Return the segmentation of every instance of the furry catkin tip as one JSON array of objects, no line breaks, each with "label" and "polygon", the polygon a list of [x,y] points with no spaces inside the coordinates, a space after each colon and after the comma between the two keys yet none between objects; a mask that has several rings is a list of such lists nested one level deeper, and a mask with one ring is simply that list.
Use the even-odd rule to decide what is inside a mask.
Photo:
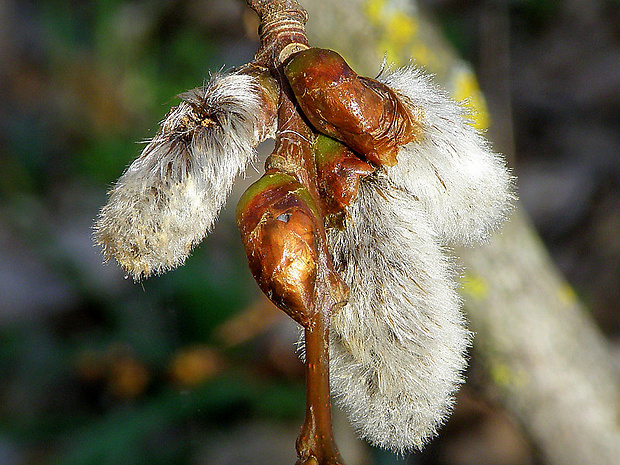
[{"label": "furry catkin tip", "polygon": [[213,226],[237,175],[243,172],[255,155],[254,147],[273,132],[275,115],[270,113],[258,78],[243,74],[215,75],[206,86],[192,90],[182,95],[180,105],[172,109],[163,121],[157,134],[147,145],[140,156],[131,164],[110,191],[108,203],[102,208],[94,228],[95,241],[102,246],[106,259],[115,258],[124,270],[136,280],[167,271],[183,263],[195,245],[199,243]]},{"label": "furry catkin tip", "polygon": [[372,444],[400,452],[421,448],[437,431],[452,409],[454,392],[459,388],[466,363],[465,351],[470,341],[470,334],[466,327],[455,285],[453,265],[438,243],[430,221],[422,206],[406,192],[394,188],[384,173],[368,176],[361,184],[357,197],[349,208],[345,226],[342,230],[330,229],[329,240],[335,263],[350,290],[349,303],[332,316],[330,364],[332,389],[336,402],[347,412],[354,427]]},{"label": "furry catkin tip", "polygon": [[387,168],[389,179],[398,187],[404,189],[417,198],[425,209],[441,241],[448,244],[467,244],[486,239],[505,218],[514,200],[514,182],[502,156],[492,151],[488,142],[471,126],[466,109],[451,99],[431,82],[430,78],[414,67],[408,67],[385,73],[379,79],[394,89],[405,103],[421,110],[423,117],[423,137],[402,147],[399,152],[397,165]]}]

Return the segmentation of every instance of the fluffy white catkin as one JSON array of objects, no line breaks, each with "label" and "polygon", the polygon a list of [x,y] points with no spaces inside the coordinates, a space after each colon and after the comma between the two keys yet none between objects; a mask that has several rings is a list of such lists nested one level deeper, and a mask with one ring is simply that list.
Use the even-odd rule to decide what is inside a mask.
[{"label": "fluffy white catkin", "polygon": [[211,229],[237,175],[243,172],[255,155],[254,147],[273,131],[274,120],[265,114],[262,90],[256,77],[243,74],[216,75],[204,86],[181,95],[182,102],[165,117],[156,136],[150,141],[141,154],[127,169],[109,193],[109,202],[102,208],[95,226],[95,240],[103,246],[106,259],[114,257],[125,270],[137,280],[153,273],[161,273],[182,264],[192,249]]},{"label": "fluffy white catkin", "polygon": [[349,209],[345,226],[342,230],[330,229],[328,238],[335,264],[350,287],[350,299],[347,305],[332,316],[330,362],[331,387],[336,401],[347,412],[354,427],[372,444],[402,452],[422,447],[435,433],[452,409],[454,393],[462,381],[462,371],[466,365],[465,352],[470,340],[470,333],[466,328],[455,286],[453,264],[439,245],[428,216],[421,204],[405,191],[394,188],[383,173],[376,173],[361,183],[357,197]]},{"label": "fluffy white catkin", "polygon": [[420,200],[441,240],[448,244],[467,244],[485,239],[505,217],[513,198],[513,181],[502,157],[491,150],[488,142],[471,126],[467,111],[431,82],[430,78],[414,67],[406,67],[385,74],[378,79],[397,91],[404,102],[422,109],[424,131],[422,140],[409,143],[400,149],[396,165],[387,169],[388,176],[395,185],[406,190]]}]

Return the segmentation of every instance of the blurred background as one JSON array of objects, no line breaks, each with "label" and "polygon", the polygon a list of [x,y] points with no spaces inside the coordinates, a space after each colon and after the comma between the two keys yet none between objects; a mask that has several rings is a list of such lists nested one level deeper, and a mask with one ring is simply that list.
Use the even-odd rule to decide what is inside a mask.
[{"label": "blurred background", "polygon": [[[91,240],[92,222],[106,199],[106,191],[141,150],[140,141],[153,136],[161,119],[177,101],[174,96],[205,81],[212,72],[249,62],[257,46],[242,1],[142,0],[27,1],[0,0],[0,465],[67,464],[256,464],[295,463],[294,444],[304,413],[303,368],[295,353],[296,327],[262,298],[248,270],[232,213],[238,197],[257,170],[237,186],[214,233],[199,246],[183,268],[135,285],[112,263],[105,265]],[[519,195],[559,267],[615,347],[620,348],[620,6],[619,0],[513,0],[497,1],[421,0],[418,6],[430,15],[461,55],[474,65],[496,123],[504,128],[496,146],[509,154],[519,181]],[[479,398],[471,387],[464,387],[453,418],[425,452],[406,459],[371,450],[357,440],[336,412],[337,441],[348,464],[499,465],[542,464],[512,418]],[[489,62],[487,56],[501,57],[500,62]]]}]

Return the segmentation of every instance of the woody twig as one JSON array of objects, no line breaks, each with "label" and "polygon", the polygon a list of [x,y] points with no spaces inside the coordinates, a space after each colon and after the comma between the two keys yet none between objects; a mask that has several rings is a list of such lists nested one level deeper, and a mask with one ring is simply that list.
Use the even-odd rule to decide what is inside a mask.
[{"label": "woody twig", "polygon": [[313,464],[337,465],[342,463],[332,433],[329,379],[329,321],[332,313],[346,302],[348,289],[334,269],[327,247],[324,223],[325,212],[319,189],[313,151],[316,134],[301,115],[283,71],[283,64],[291,54],[308,48],[304,27],[307,17],[305,10],[295,1],[268,1],[248,0],[248,5],[257,12],[261,20],[260,30],[261,44],[254,62],[269,69],[279,85],[278,124],[275,149],[266,162],[266,174],[241,199],[237,212],[238,223],[253,273],[263,291],[283,310],[304,327],[305,334],[307,403],[306,416],[297,444],[298,465]]}]

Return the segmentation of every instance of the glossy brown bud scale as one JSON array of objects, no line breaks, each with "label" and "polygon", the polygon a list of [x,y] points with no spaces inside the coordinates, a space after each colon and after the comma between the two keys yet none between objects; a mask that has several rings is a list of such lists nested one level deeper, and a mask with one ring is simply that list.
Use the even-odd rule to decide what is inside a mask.
[{"label": "glossy brown bud scale", "polygon": [[358,76],[338,53],[330,50],[312,48],[293,55],[284,66],[285,73],[297,100],[308,120],[320,131],[342,142],[363,156],[372,163],[391,166],[395,164],[399,147],[420,138],[422,134],[421,111],[405,105],[390,87],[375,80]]},{"label": "glossy brown bud scale", "polygon": [[349,205],[356,195],[359,187],[360,180],[372,173],[375,169],[369,164],[362,160],[343,144],[325,135],[319,135],[315,140],[313,149],[317,171],[317,180],[323,203],[324,211],[329,215],[337,215],[344,211],[345,207]]},{"label": "glossy brown bud scale", "polygon": [[248,189],[240,199],[237,211],[237,222],[248,258],[251,271],[263,292],[281,309],[299,323],[305,326],[314,310],[314,295],[319,253],[318,248],[321,221],[311,196],[307,189],[291,176],[277,171],[270,171]]}]

